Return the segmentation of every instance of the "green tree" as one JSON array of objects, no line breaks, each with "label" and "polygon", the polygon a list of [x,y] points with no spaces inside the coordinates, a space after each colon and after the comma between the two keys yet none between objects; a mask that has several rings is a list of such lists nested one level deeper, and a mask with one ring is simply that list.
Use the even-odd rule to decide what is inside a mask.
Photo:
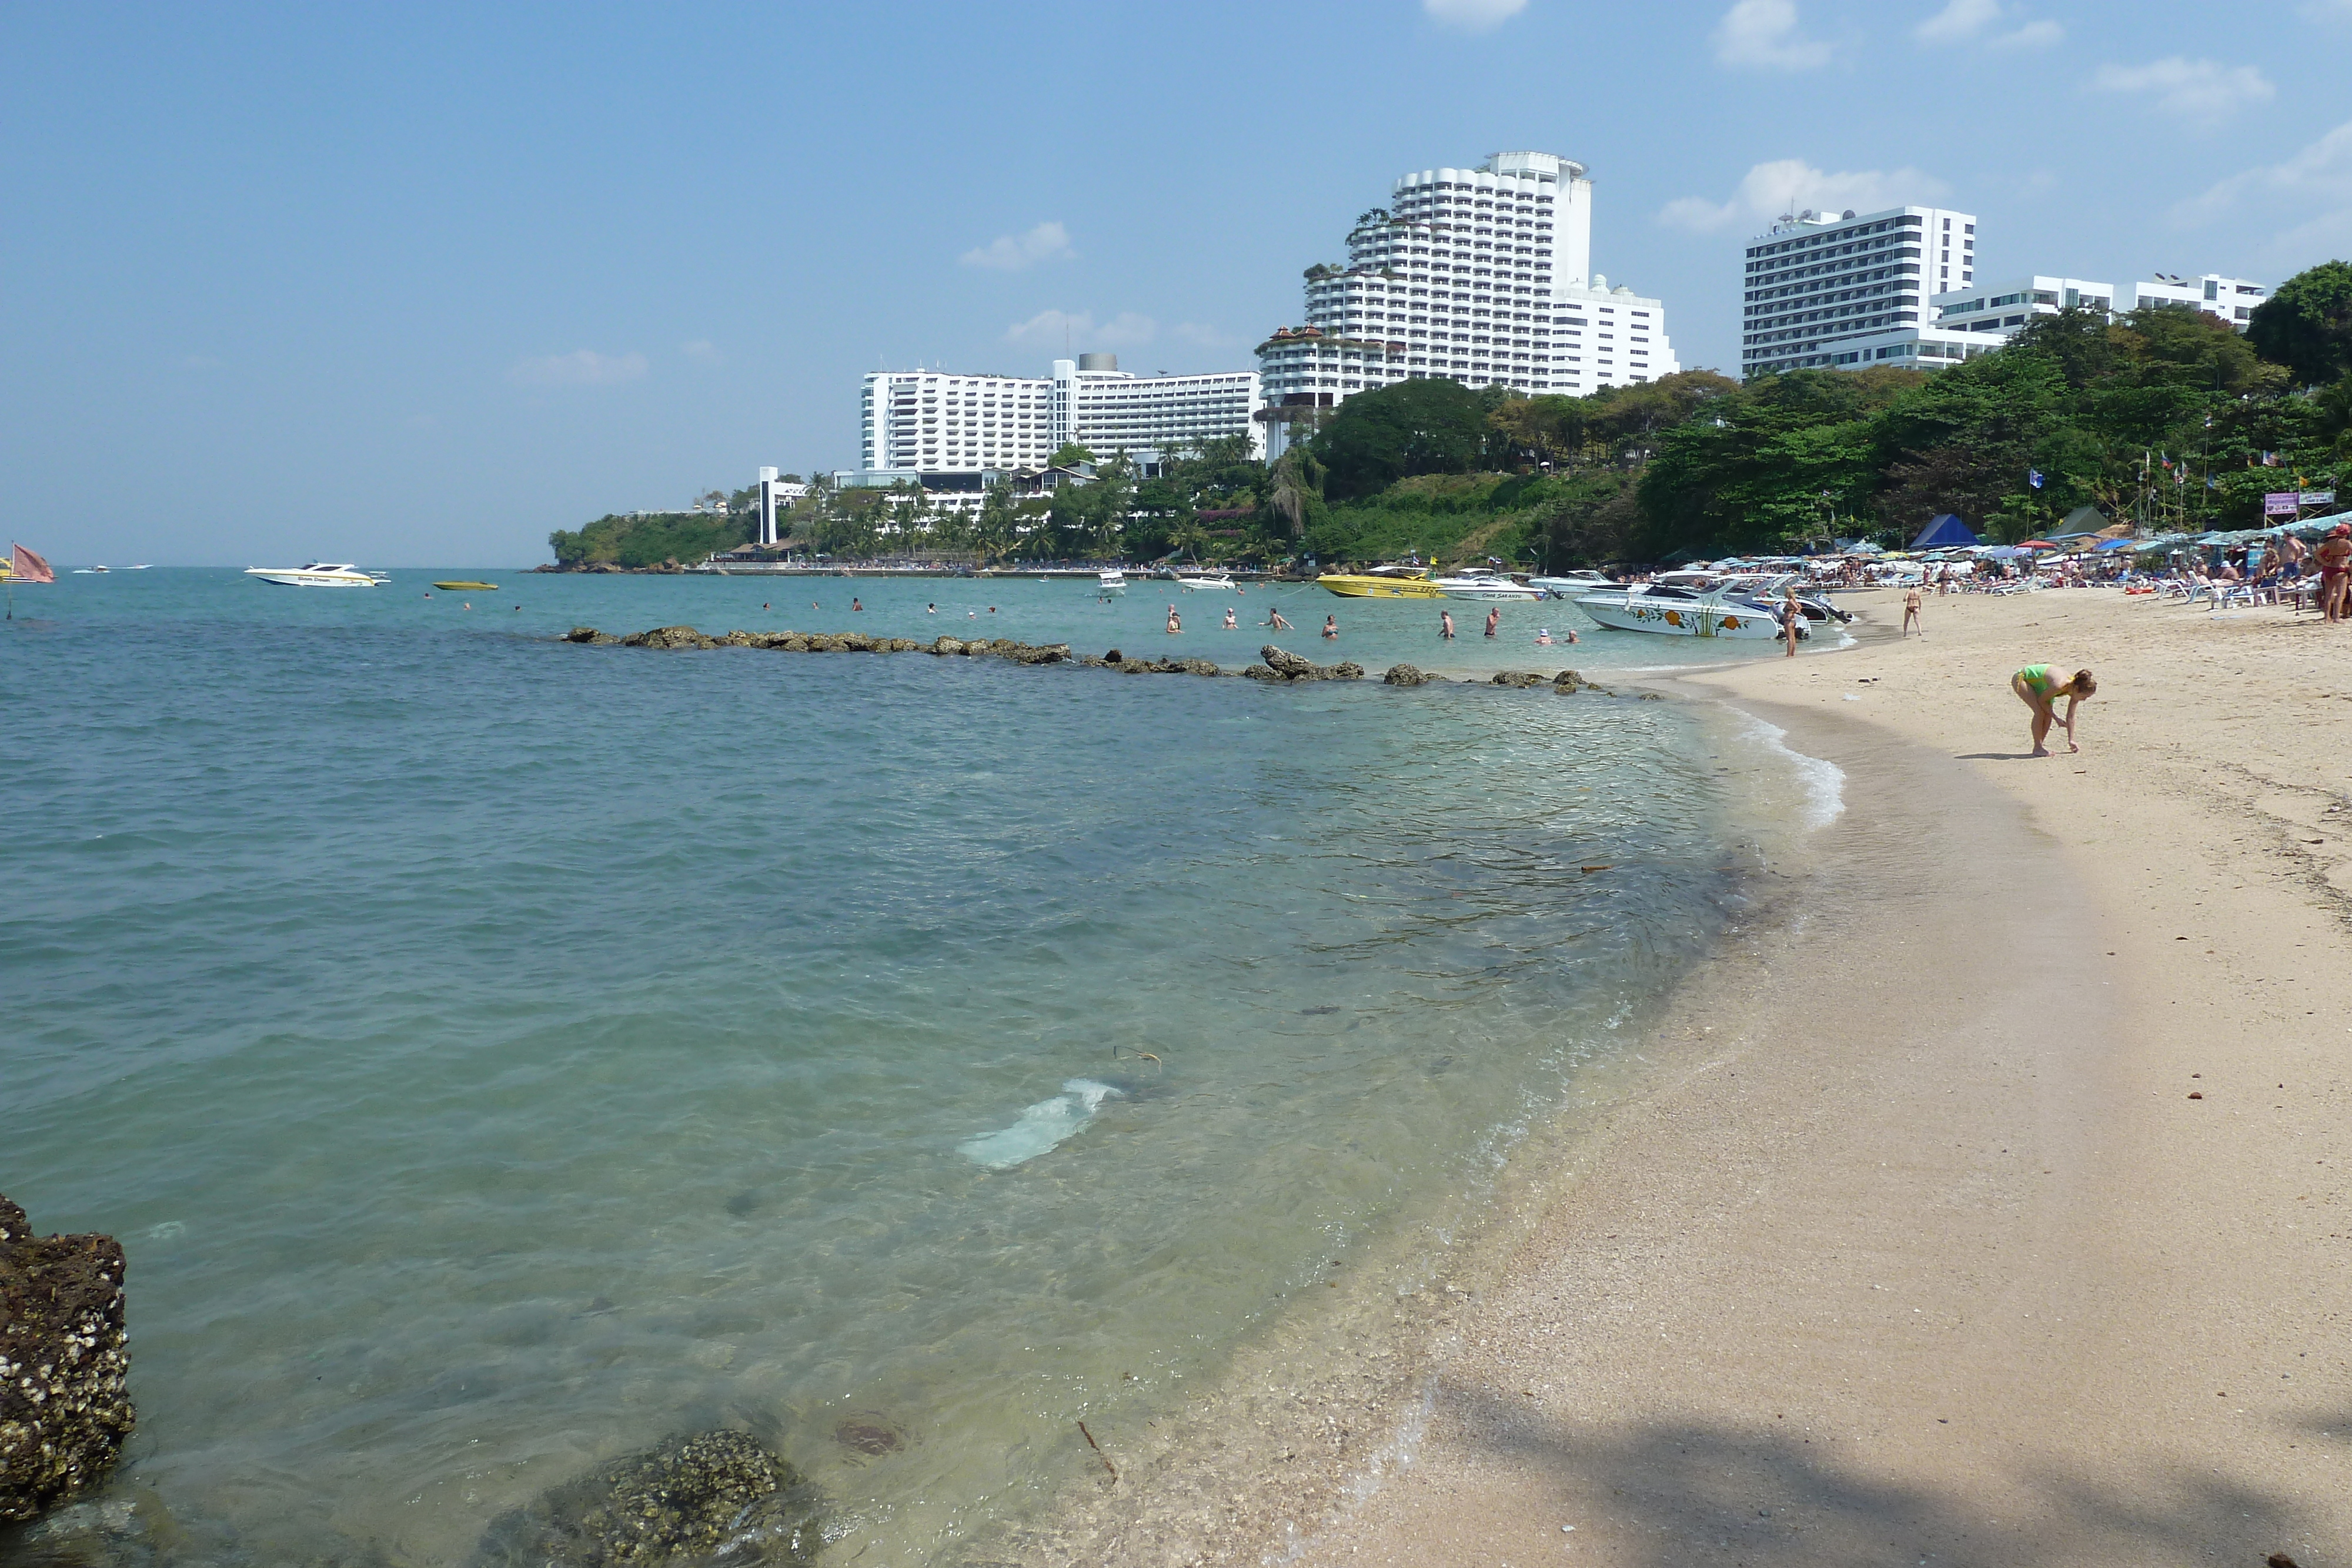
[{"label": "green tree", "polygon": [[1304,541],[1309,526],[1322,507],[1326,473],[1309,444],[1290,445],[1272,466],[1268,477],[1268,505],[1286,526],[1291,542]]},{"label": "green tree", "polygon": [[1082,464],[1092,464],[1096,461],[1093,453],[1083,444],[1074,442],[1066,442],[1058,447],[1048,460],[1048,467],[1068,467]]},{"label": "green tree", "polygon": [[2332,259],[2290,277],[2252,312],[2246,340],[2264,359],[2287,369],[2298,385],[2315,386],[2335,382],[2352,371],[2352,264]]},{"label": "green tree", "polygon": [[1485,458],[1489,430],[1489,400],[1451,380],[1424,379],[1404,382],[1355,394],[1342,404],[1312,442],[1316,457],[1328,469],[1327,493],[1334,498],[1374,495],[1399,478],[1423,474],[1468,473]]}]

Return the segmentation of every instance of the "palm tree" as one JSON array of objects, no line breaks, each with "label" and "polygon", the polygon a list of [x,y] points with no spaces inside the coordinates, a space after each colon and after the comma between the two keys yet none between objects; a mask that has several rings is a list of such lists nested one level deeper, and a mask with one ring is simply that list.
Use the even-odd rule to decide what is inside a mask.
[{"label": "palm tree", "polygon": [[1286,522],[1293,543],[1304,541],[1307,519],[1314,503],[1320,499],[1326,472],[1304,443],[1290,444],[1271,469],[1269,504]]}]

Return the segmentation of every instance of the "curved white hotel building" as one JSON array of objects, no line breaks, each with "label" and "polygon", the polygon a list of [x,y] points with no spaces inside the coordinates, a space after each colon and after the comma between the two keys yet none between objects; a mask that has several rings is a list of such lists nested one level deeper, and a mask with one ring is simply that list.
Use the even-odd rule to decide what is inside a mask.
[{"label": "curved white hotel building", "polygon": [[1348,235],[1348,266],[1319,265],[1307,270],[1305,326],[1281,329],[1259,347],[1260,380],[1270,406],[1334,406],[1351,392],[1411,378],[1446,377],[1476,386],[1500,384],[1517,391],[1584,394],[1607,386],[1648,381],[1679,370],[1666,330],[1664,305],[1590,272],[1591,184],[1584,166],[1552,153],[1496,153],[1475,170],[1434,169],[1406,174],[1393,183],[1390,205],[1364,212]]},{"label": "curved white hotel building", "polygon": [[1118,453],[1160,453],[1194,447],[1213,436],[1253,435],[1259,377],[1247,371],[1143,378],[1118,370],[1115,354],[1091,353],[1054,361],[1048,379],[955,374],[935,371],[867,372],[864,379],[860,411],[863,465],[867,473],[944,476],[1043,467],[1059,446],[1074,441],[1106,459]]}]

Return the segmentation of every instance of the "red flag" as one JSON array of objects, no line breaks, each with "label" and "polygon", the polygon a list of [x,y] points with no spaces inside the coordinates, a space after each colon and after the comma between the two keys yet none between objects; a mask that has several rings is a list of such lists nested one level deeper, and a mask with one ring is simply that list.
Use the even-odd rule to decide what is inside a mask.
[{"label": "red flag", "polygon": [[54,572],[45,559],[19,544],[12,544],[11,568],[16,580],[37,583],[54,583]]}]

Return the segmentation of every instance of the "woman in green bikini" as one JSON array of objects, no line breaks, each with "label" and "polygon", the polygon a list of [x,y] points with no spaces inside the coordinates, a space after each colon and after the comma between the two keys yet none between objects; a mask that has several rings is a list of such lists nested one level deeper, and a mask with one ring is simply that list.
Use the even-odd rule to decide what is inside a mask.
[{"label": "woman in green bikini", "polygon": [[2032,756],[2038,758],[2050,755],[2044,743],[2053,725],[2058,721],[2054,710],[2055,700],[2063,695],[2068,701],[2063,723],[2068,737],[2070,753],[2080,751],[2074,740],[2074,716],[2079,702],[2095,695],[2097,685],[2091,671],[2084,668],[2063,682],[2057,681],[2053,666],[2045,664],[2025,666],[2012,676],[2011,688],[2033,712],[2032,726]]}]

